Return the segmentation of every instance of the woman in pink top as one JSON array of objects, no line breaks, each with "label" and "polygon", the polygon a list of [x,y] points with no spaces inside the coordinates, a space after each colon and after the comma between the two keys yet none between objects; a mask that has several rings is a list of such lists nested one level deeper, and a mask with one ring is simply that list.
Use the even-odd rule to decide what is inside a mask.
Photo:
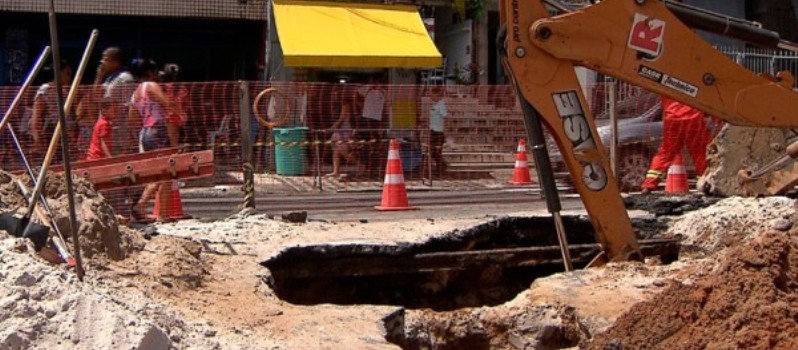
[{"label": "woman in pink top", "polygon": [[[167,113],[175,113],[174,107],[165,94],[161,87],[156,81],[158,77],[157,66],[153,60],[145,59],[138,59],[133,61],[133,67],[132,71],[140,83],[132,95],[128,114],[129,130],[140,129],[138,137],[140,153],[168,147],[169,143],[166,120]],[[144,211],[147,204],[157,191],[162,199],[169,197],[169,182],[148,184],[145,188],[140,199],[131,209],[134,219],[140,221],[147,220]],[[163,220],[162,213],[158,213],[158,220]],[[166,206],[162,204],[161,208],[165,210]]]}]

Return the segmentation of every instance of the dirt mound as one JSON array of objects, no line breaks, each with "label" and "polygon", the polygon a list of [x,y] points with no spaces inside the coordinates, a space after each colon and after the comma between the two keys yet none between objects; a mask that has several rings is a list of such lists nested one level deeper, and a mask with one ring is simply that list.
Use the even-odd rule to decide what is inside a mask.
[{"label": "dirt mound", "polygon": [[758,236],[746,244],[730,249],[718,271],[698,279],[692,284],[674,282],[664,291],[651,300],[636,305],[616,322],[607,332],[598,336],[587,348],[594,349],[740,349],[798,349],[798,231],[789,233],[769,231]]},{"label": "dirt mound", "polygon": [[156,236],[147,242],[143,249],[118,266],[131,271],[131,275],[136,275],[144,282],[153,284],[153,288],[159,288],[163,287],[174,290],[195,289],[200,287],[204,279],[208,274],[204,262],[201,258],[202,245],[194,240],[170,236]]},{"label": "dirt mound", "polygon": [[0,349],[106,349],[110,348],[167,349],[172,345],[168,334],[150,318],[142,315],[137,309],[127,307],[104,295],[97,286],[78,282],[74,274],[53,266],[24,253],[12,252],[13,241],[0,239],[0,309]]},{"label": "dirt mound", "polygon": [[700,256],[706,256],[728,247],[740,244],[753,234],[764,231],[771,228],[790,229],[792,224],[792,217],[795,211],[795,200],[783,197],[749,198],[732,197],[720,201],[713,206],[689,213],[674,220],[672,227],[667,231],[666,235],[684,238],[682,243],[684,251],[696,253]]},{"label": "dirt mound", "polygon": [[[176,285],[194,288],[199,286],[203,276],[207,274],[200,259],[201,245],[190,240],[172,237],[158,237],[146,242],[141,232],[119,224],[113,209],[105,200],[102,194],[94,190],[92,184],[85,179],[75,178],[73,182],[78,230],[82,256],[89,269],[104,269],[110,262],[123,261],[127,269],[137,270],[134,274],[148,276],[166,286]],[[71,249],[71,232],[65,179],[62,174],[51,174],[45,178],[46,183],[43,192],[46,196],[54,214],[54,222],[60,230]],[[0,204],[10,211],[24,211],[25,201],[13,175],[0,171]],[[28,176],[17,177],[22,183],[29,183]]]},{"label": "dirt mound", "polygon": [[[141,249],[142,244],[140,235],[134,231],[121,228],[113,210],[100,193],[94,190],[92,184],[85,179],[74,178],[73,184],[74,188],[75,202],[82,257],[86,258],[88,263],[104,264],[106,260],[116,261],[123,260],[130,253]],[[55,223],[71,248],[71,228],[69,221],[68,201],[66,192],[65,179],[62,174],[51,174],[46,177],[43,191],[53,212]],[[15,181],[13,175],[0,171],[0,209],[7,211],[15,211],[21,214],[25,207],[25,199]],[[18,178],[23,184],[29,184],[30,180],[26,175]],[[34,221],[38,220],[34,214]]]},{"label": "dirt mound", "polygon": [[25,206],[25,200],[14,181],[12,175],[0,170],[0,210],[7,211],[11,211]]}]

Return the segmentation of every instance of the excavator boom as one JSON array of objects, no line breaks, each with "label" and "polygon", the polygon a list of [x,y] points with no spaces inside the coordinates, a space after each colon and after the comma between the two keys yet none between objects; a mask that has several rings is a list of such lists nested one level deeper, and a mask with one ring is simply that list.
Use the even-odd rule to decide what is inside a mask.
[{"label": "excavator boom", "polygon": [[[754,74],[731,60],[704,41],[682,21],[701,23],[701,17],[708,20],[700,29],[719,31],[717,20],[712,24],[712,12],[704,13],[667,0],[608,0],[552,17],[553,10],[566,8],[550,0],[529,1],[503,0],[500,4],[500,17],[504,27],[499,43],[504,65],[520,98],[528,130],[539,121],[548,129],[560,149],[571,176],[590,216],[599,242],[604,246],[608,260],[641,259],[639,248],[618,188],[612,177],[609,163],[597,133],[595,123],[574,71],[574,66],[583,66],[693,106],[709,114],[736,125],[778,127],[797,127],[798,121],[793,115],[798,108],[798,94],[792,91],[793,79],[791,74],[783,72],[774,78]],[[730,29],[744,39],[771,46],[783,47],[785,43],[767,31],[748,28],[751,23],[728,21]],[[545,147],[545,142],[533,140],[533,147]]]}]

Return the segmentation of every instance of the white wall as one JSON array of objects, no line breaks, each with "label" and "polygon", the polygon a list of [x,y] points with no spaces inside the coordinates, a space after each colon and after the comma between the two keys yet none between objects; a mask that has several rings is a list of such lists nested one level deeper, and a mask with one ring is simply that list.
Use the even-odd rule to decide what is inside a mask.
[{"label": "white wall", "polygon": [[453,67],[466,65],[472,63],[473,47],[472,21],[468,20],[457,23],[453,23],[452,19],[454,10],[451,8],[437,8],[435,16],[435,27],[436,31],[435,40],[436,45],[441,53],[446,59],[447,70],[446,75],[452,75],[456,73]]}]

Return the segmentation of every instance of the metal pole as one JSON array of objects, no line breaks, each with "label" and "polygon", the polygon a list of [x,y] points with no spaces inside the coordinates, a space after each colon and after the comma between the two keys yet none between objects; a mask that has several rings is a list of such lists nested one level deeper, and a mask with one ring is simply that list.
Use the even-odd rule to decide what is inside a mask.
[{"label": "metal pole", "polygon": [[433,188],[433,183],[432,158],[431,160],[432,154],[431,134],[431,130],[428,130],[427,133],[428,134],[427,141],[427,170],[429,178],[429,186]]},{"label": "metal pole", "polygon": [[555,223],[558,240],[560,243],[561,254],[562,254],[565,271],[572,271],[573,267],[571,258],[567,239],[565,230],[561,216],[560,212],[558,211],[552,213],[554,222]]},{"label": "metal pole", "polygon": [[315,152],[315,161],[316,175],[319,187],[319,191],[323,191],[323,177],[321,168],[320,149],[320,143],[318,139],[318,133],[315,133],[316,137],[314,138]]},{"label": "metal pole", "polygon": [[242,204],[242,208],[255,208],[254,170],[252,159],[251,127],[250,102],[248,85],[246,81],[239,81],[240,86],[239,95],[240,118],[241,132],[241,144],[244,184],[242,188],[244,195],[244,200]]},{"label": "metal pole", "polygon": [[266,14],[266,32],[265,39],[266,41],[264,51],[264,81],[268,82],[270,79],[271,71],[271,67],[272,59],[271,61],[273,32],[274,24],[272,23],[273,19],[272,12],[272,5],[271,0],[265,0]]},{"label": "metal pole", "polygon": [[608,84],[608,91],[609,99],[607,107],[611,124],[610,156],[611,169],[617,180],[618,169],[618,145],[619,141],[618,132],[618,121],[616,108],[617,94],[617,82],[611,80]]},{"label": "metal pole", "polygon": [[[55,141],[60,137],[64,167],[64,175],[67,193],[74,253],[76,261],[76,270],[79,281],[83,281],[84,272],[82,263],[78,233],[72,177],[68,135],[65,130],[66,121],[65,108],[69,108],[82,75],[98,34],[97,30],[93,31],[69,94],[68,101],[64,104],[61,77],[60,56],[54,0],[49,0],[49,14],[48,12],[55,80],[57,111],[59,120],[50,147],[54,146]],[[46,158],[41,171],[37,188],[41,189],[41,183],[51,160]],[[39,194],[34,191],[32,198],[36,198]]]}]

